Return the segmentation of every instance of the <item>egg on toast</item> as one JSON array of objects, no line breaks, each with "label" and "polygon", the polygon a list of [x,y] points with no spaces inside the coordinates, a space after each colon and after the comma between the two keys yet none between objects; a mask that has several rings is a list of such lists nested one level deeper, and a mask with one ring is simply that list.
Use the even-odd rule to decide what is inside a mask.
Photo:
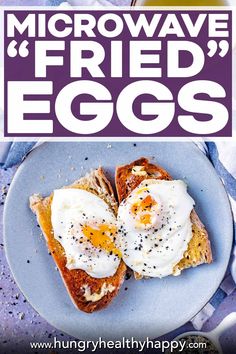
[{"label": "egg on toast", "polygon": [[126,264],[122,261],[120,251],[115,247],[117,205],[111,185],[104,173],[103,168],[98,168],[69,186],[56,190],[49,196],[44,198],[36,194],[30,197],[30,209],[36,214],[37,220],[45,238],[49,250],[57,266],[71,299],[77,308],[88,313],[101,309],[107,306],[117,294],[126,274]]},{"label": "egg on toast", "polygon": [[170,275],[179,275],[184,268],[195,267],[204,263],[212,263],[212,257],[211,247],[207,231],[194,210],[194,201],[187,192],[187,186],[183,181],[177,180],[173,180],[167,171],[158,165],[150,163],[148,159],[144,158],[140,159],[126,165],[116,167],[116,186],[119,203],[118,218],[119,236],[118,238],[123,255],[123,260],[134,272],[136,279],[144,277],[157,277],[161,278]]}]

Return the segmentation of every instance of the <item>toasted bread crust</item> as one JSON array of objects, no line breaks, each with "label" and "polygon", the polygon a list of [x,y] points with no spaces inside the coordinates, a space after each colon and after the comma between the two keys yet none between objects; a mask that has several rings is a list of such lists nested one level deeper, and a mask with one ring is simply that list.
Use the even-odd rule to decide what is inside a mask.
[{"label": "toasted bread crust", "polygon": [[[166,170],[159,166],[154,164],[151,164],[148,159],[143,157],[127,165],[118,166],[116,169],[116,189],[117,189],[119,204],[124,199],[145,179],[155,179],[172,180],[172,178]],[[189,243],[188,248],[184,255],[183,259],[174,267],[173,272],[174,275],[179,275],[183,269],[197,266],[204,263],[212,263],[212,255],[210,241],[207,232],[194,209],[191,213],[192,229],[193,236]],[[138,175],[131,173],[136,166],[143,166],[142,170],[147,172],[145,175]],[[139,274],[135,274],[136,279],[142,278]]]},{"label": "toasted bread crust", "polygon": [[[115,176],[118,199],[119,203],[129,195],[144,179],[153,179],[153,178],[157,179],[172,180],[171,176],[161,167],[157,165],[150,163],[148,159],[144,158],[141,158],[127,165],[118,166],[116,169],[116,174]],[[147,175],[145,176],[134,175],[131,170],[136,166],[143,166],[145,171],[147,172]]]},{"label": "toasted bread crust", "polygon": [[[65,285],[72,300],[76,307],[81,310],[88,313],[105,308],[117,294],[121,285],[122,285],[126,271],[126,266],[122,260],[114,276],[103,278],[93,278],[84,271],[79,269],[69,270],[66,266],[66,258],[63,247],[61,245],[54,237],[51,221],[51,205],[53,197],[52,194],[48,197],[44,198],[38,195],[34,195],[30,197],[30,209],[36,214],[38,222],[44,235],[49,250],[59,270]],[[117,205],[112,188],[101,167],[97,170],[95,170],[66,188],[77,188],[89,191],[101,197],[110,207],[116,216],[117,212]],[[100,294],[103,284],[107,286],[111,285],[115,289],[106,293],[100,300],[94,302],[90,301],[87,301],[84,295],[84,286],[88,286],[91,292]]]}]

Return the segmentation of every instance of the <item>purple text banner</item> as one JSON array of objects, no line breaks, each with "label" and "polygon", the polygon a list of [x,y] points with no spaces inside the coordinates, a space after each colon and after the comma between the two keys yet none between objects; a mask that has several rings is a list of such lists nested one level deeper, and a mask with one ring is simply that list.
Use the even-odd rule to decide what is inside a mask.
[{"label": "purple text banner", "polygon": [[232,15],[230,10],[166,11],[158,9],[150,10],[99,10],[77,9],[72,11],[38,10],[12,10],[5,10],[4,21],[5,43],[4,65],[5,75],[5,120],[4,133],[5,137],[78,137],[84,136],[111,137],[136,137],[140,136],[163,137],[211,136],[232,137]]}]

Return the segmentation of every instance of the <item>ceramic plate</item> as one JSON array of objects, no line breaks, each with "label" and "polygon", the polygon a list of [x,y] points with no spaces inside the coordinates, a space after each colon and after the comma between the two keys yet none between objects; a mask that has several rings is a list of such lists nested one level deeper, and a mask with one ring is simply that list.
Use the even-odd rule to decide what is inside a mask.
[{"label": "ceramic plate", "polygon": [[[46,143],[34,150],[20,166],[11,185],[6,202],[4,217],[6,254],[13,274],[21,290],[36,311],[55,327],[77,338],[90,340],[100,337],[104,339],[117,339],[122,337],[155,338],[180,326],[189,320],[207,303],[218,287],[225,273],[229,260],[232,243],[232,219],[228,199],[222,184],[211,164],[193,143],[141,142],[114,142],[110,145],[105,142],[83,142],[81,143]],[[181,276],[137,281],[133,279],[126,280],[120,292],[107,309],[91,314],[86,314],[74,308],[53,261],[49,255],[35,218],[28,206],[28,199],[31,194],[38,193],[46,196],[54,189],[70,183],[92,169],[102,165],[113,182],[115,165],[126,163],[143,156],[152,158],[170,172],[173,177],[185,180],[189,187],[189,192],[195,200],[197,212],[207,228],[212,244],[214,263],[210,265],[204,265],[184,271]]]}]

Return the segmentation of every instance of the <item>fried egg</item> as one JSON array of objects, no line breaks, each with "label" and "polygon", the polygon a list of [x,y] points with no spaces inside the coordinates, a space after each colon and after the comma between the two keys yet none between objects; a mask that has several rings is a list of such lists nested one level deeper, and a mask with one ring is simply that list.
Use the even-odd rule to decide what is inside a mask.
[{"label": "fried egg", "polygon": [[100,278],[112,276],[115,274],[120,262],[121,252],[116,248],[115,241],[117,233],[116,218],[114,214],[105,201],[94,194],[82,189],[67,188],[54,191],[51,209],[51,220],[55,238],[61,244],[64,249],[67,261],[66,267],[70,270],[73,269],[81,269],[94,278]]},{"label": "fried egg", "polygon": [[118,212],[118,236],[119,246],[122,252],[124,262],[133,270],[143,276],[152,277],[164,277],[173,274],[173,269],[183,257],[185,252],[192,237],[192,225],[190,215],[194,205],[194,201],[187,192],[187,186],[183,181],[179,180],[166,181],[166,180],[147,179],[141,182],[139,186],[120,204]]}]

